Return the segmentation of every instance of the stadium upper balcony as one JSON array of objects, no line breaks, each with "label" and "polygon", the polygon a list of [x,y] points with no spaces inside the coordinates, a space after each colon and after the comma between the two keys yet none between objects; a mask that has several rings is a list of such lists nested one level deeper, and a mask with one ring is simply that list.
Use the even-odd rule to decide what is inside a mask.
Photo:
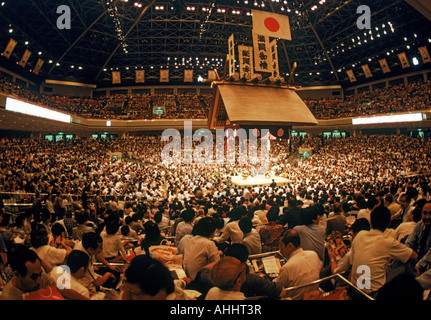
[{"label": "stadium upper balcony", "polygon": [[[199,94],[190,92],[173,94],[165,93],[151,94],[147,93],[131,94],[117,94],[92,98],[70,97],[44,94],[24,88],[0,77],[0,92],[6,95],[20,99],[36,105],[63,112],[89,120],[168,120],[181,119],[206,120],[212,98],[211,92]],[[333,120],[372,115],[419,111],[429,111],[431,104],[431,81],[404,84],[348,96],[343,100],[339,99],[305,100],[308,107],[318,120]]]},{"label": "stadium upper balcony", "polygon": [[348,96],[343,100],[306,100],[305,102],[317,119],[330,119],[356,117],[358,116],[384,114],[400,112],[423,111],[431,108],[431,81],[425,83],[421,82],[406,84],[364,92],[356,95]]}]

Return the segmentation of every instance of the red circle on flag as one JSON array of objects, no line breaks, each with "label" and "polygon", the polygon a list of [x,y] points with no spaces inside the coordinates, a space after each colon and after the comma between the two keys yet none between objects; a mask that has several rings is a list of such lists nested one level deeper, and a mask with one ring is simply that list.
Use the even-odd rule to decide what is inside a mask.
[{"label": "red circle on flag", "polygon": [[280,137],[284,135],[284,131],[281,127],[277,132],[278,136]]},{"label": "red circle on flag", "polygon": [[276,32],[280,29],[280,25],[276,19],[271,17],[269,17],[264,20],[264,24],[267,29],[272,32]]}]

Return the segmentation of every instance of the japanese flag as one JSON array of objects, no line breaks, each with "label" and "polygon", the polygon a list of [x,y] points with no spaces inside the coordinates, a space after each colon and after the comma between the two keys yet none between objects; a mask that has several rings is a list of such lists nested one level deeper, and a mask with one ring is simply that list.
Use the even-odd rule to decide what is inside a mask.
[{"label": "japanese flag", "polygon": [[281,39],[291,40],[290,24],[288,16],[273,13],[269,12],[256,10],[252,10],[253,31],[258,34]]}]

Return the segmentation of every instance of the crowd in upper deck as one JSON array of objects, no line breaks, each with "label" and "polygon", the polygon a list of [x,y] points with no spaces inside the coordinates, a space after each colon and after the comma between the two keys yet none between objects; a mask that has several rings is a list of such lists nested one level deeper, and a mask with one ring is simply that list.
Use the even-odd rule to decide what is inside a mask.
[{"label": "crowd in upper deck", "polygon": [[[44,94],[24,88],[18,84],[12,83],[0,77],[0,92],[12,95],[36,104],[88,118],[103,119],[125,119],[129,120],[144,119],[206,119],[211,104],[212,94],[206,93],[198,94],[189,92],[173,94],[163,93],[158,94],[140,93],[128,95],[124,94],[114,94],[110,96],[102,96],[94,98],[70,97]],[[317,119],[329,119],[402,112],[407,112],[430,109],[431,101],[431,81],[404,84],[368,91],[354,95],[347,96],[343,99],[304,99],[306,104]],[[164,110],[162,114],[154,114],[154,107],[160,107]]]}]

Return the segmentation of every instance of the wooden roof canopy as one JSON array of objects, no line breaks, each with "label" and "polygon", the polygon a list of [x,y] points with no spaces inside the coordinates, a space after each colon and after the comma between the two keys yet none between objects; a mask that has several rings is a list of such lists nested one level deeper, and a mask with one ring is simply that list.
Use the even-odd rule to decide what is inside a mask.
[{"label": "wooden roof canopy", "polygon": [[262,128],[266,126],[307,126],[318,125],[317,121],[305,103],[298,95],[295,91],[297,87],[290,86],[270,79],[271,77],[263,81],[236,81],[232,78],[225,80],[212,81],[212,87],[214,91],[213,98],[208,117],[208,129],[212,130],[219,129],[224,129],[229,126],[257,126]]}]

